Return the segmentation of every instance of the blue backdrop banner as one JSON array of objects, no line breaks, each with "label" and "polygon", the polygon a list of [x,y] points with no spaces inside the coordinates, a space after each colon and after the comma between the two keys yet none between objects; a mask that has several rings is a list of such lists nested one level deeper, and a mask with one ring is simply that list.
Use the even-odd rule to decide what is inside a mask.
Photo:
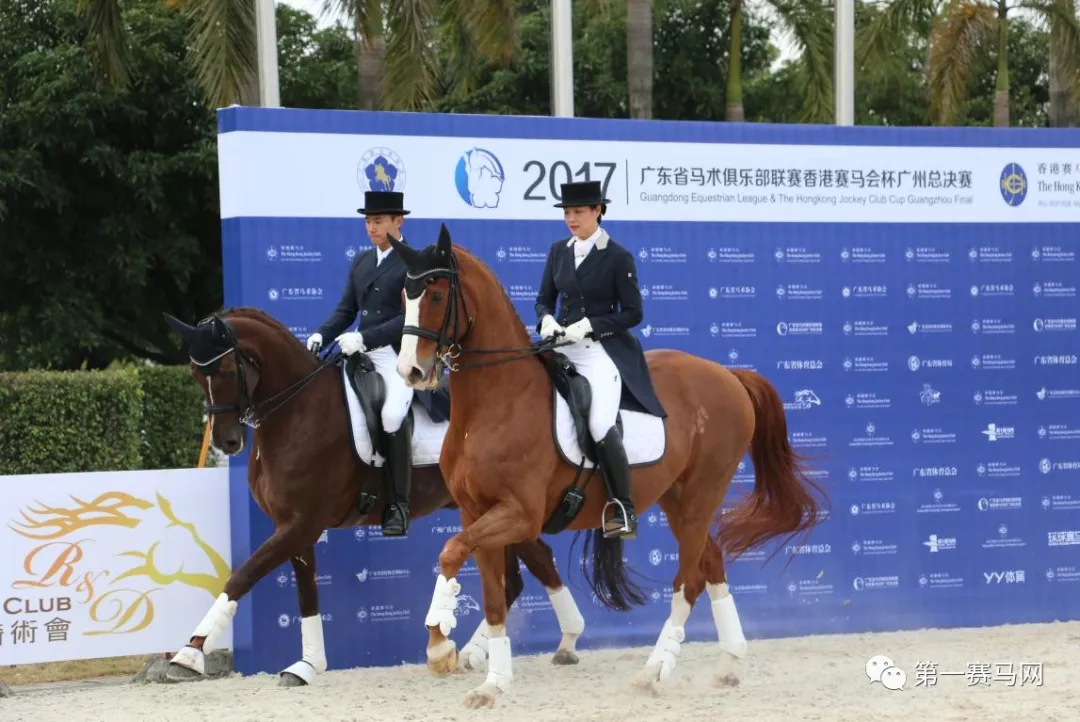
[{"label": "blue backdrop banner", "polygon": [[[556,203],[561,182],[598,178],[612,202],[603,223],[613,238],[636,254],[646,317],[635,331],[646,348],[675,348],[765,375],[784,397],[792,446],[816,460],[814,476],[831,497],[831,511],[806,544],[785,547],[766,565],[771,546],[727,564],[747,638],[1075,619],[1080,527],[1080,343],[1077,328],[1080,133],[1073,131],[847,128],[231,108],[219,111],[219,150],[226,304],[262,307],[304,339],[328,317],[342,292],[351,258],[370,245],[358,209],[365,190],[403,190],[409,215],[402,232],[414,247],[434,242],[441,223],[496,270],[527,326],[536,323],[532,310],[549,244],[568,235]],[[435,579],[438,552],[461,523],[455,511],[417,521],[406,539],[382,538],[377,527],[329,531],[316,548],[320,591],[330,668],[424,661],[424,619]],[[651,603],[628,614],[609,613],[594,603],[570,553],[570,533],[548,539],[587,621],[580,648],[653,643],[669,611],[677,548],[659,508],[644,512],[640,537],[625,546],[630,563],[650,580]],[[299,614],[291,568],[287,564],[266,577],[241,604],[234,635],[238,670],[278,671],[296,660],[300,642]],[[526,574],[527,587],[507,621],[516,654],[554,650],[560,635],[544,588]],[[271,533],[270,522],[249,498],[243,455],[231,469],[234,569]],[[470,561],[459,578],[464,585],[455,638],[462,647],[481,617],[475,562]],[[687,628],[689,639],[716,639],[707,603],[697,605]],[[751,488],[754,470],[746,458],[732,486],[734,498]]]}]

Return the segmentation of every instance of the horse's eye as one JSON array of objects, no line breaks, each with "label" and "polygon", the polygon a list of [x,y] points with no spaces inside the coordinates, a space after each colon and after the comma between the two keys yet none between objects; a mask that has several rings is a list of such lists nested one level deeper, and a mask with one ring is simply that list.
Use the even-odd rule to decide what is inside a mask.
[{"label": "horse's eye", "polygon": [[440,292],[436,292],[432,294],[432,302],[436,304],[440,304],[443,299],[443,294]]}]

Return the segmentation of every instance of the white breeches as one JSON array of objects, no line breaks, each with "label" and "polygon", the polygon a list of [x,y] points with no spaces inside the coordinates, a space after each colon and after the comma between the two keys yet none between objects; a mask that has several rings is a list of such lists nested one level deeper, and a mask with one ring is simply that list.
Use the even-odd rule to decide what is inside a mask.
[{"label": "white breeches", "polygon": [[557,348],[558,352],[565,354],[576,367],[580,373],[588,379],[591,389],[591,404],[589,416],[589,425],[590,433],[594,441],[601,441],[616,423],[622,391],[622,381],[619,371],[601,344],[597,341],[586,339],[581,342]]},{"label": "white breeches", "polygon": [[399,430],[406,416],[412,401],[414,392],[396,370],[397,356],[391,346],[385,346],[365,352],[373,361],[377,371],[384,381],[386,398],[381,411],[381,418],[384,431],[388,433],[393,433]]}]

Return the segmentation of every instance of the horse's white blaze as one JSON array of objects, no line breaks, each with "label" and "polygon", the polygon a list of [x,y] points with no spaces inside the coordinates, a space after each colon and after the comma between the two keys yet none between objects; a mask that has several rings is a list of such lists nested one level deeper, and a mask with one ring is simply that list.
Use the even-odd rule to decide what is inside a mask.
[{"label": "horse's white blaze", "polygon": [[565,585],[556,590],[546,588],[561,631],[563,635],[558,649],[573,651],[577,640],[584,630],[585,622],[570,591]]},{"label": "horse's white blaze", "polygon": [[685,586],[680,586],[673,596],[670,614],[659,635],[653,651],[646,663],[645,671],[647,678],[662,681],[668,677],[675,668],[681,649],[681,644],[685,639],[685,625],[692,609],[684,594]]},{"label": "horse's white blaze", "polygon": [[[416,352],[417,352],[418,337],[412,334],[403,334],[401,340],[400,351],[398,355],[397,369],[399,374],[407,380],[412,369],[418,365]],[[405,307],[404,326],[419,326],[420,304],[426,291],[423,291],[416,299],[405,298]]]}]

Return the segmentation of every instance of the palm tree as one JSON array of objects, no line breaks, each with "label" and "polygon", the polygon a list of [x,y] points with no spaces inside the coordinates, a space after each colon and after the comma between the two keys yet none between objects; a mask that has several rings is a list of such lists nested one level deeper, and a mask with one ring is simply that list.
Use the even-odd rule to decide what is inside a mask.
[{"label": "palm tree", "polygon": [[[798,120],[804,122],[829,123],[833,120],[833,89],[832,66],[833,26],[828,8],[819,0],[767,0],[769,6],[783,25],[793,36],[805,72],[803,106]],[[744,120],[741,75],[742,22],[744,11],[744,0],[730,0],[730,45],[725,110],[725,120],[740,122]]]},{"label": "palm tree", "polygon": [[653,48],[654,42],[652,21],[653,17],[653,0],[627,0],[627,19],[626,23],[628,88],[630,117],[637,119],[650,119],[653,115]]},{"label": "palm tree", "polygon": [[[327,0],[323,8],[349,17],[356,31],[358,62],[358,107],[369,109],[417,110],[426,107],[439,92],[442,73],[438,60],[439,39],[448,40],[454,67],[452,88],[464,93],[482,61],[508,62],[516,52],[516,2],[512,0]],[[222,107],[236,103],[253,105],[257,100],[256,71],[255,0],[162,0],[168,7],[184,12],[191,20],[191,55],[199,83],[212,107]],[[88,38],[105,76],[116,86],[126,85],[129,75],[120,0],[77,0],[88,25]]]},{"label": "palm tree", "polygon": [[[446,85],[455,93],[466,93],[477,79],[485,61],[503,64],[513,60],[517,51],[517,3],[513,0],[324,0],[324,11],[351,19],[356,32],[358,61],[358,107],[364,109],[419,110],[429,107]],[[440,47],[445,53],[445,67],[440,63]]]},{"label": "palm tree", "polygon": [[930,115],[935,124],[949,124],[953,122],[966,98],[972,60],[985,47],[995,45],[997,66],[994,106],[994,127],[1010,126],[1009,105],[1009,75],[1007,45],[1009,15],[1025,9],[1048,25],[1055,23],[1059,24],[1061,41],[1058,46],[1060,70],[1075,82],[1080,64],[1080,25],[1063,0],[981,0],[950,0],[938,18],[931,39],[928,86],[930,95]]},{"label": "palm tree", "polygon": [[1048,27],[1055,28],[1054,70],[1073,87],[1080,81],[1080,29],[1071,0],[944,0],[894,0],[866,30],[859,57],[864,61],[883,59],[901,34],[919,26],[931,27],[928,71],[929,110],[931,121],[940,126],[954,123],[967,97],[974,59],[991,47],[995,48],[997,64],[994,106],[994,127],[1009,127],[1009,71],[1007,45],[1009,16],[1021,12],[1032,15]]},{"label": "palm tree", "polygon": [[[254,0],[162,0],[168,8],[184,12],[191,19],[190,50],[197,79],[212,107],[222,107],[237,103],[253,103],[257,97],[255,15]],[[123,25],[120,0],[78,0],[78,8],[88,25],[88,43],[105,78],[116,87],[125,87],[130,77],[126,37]]]}]

